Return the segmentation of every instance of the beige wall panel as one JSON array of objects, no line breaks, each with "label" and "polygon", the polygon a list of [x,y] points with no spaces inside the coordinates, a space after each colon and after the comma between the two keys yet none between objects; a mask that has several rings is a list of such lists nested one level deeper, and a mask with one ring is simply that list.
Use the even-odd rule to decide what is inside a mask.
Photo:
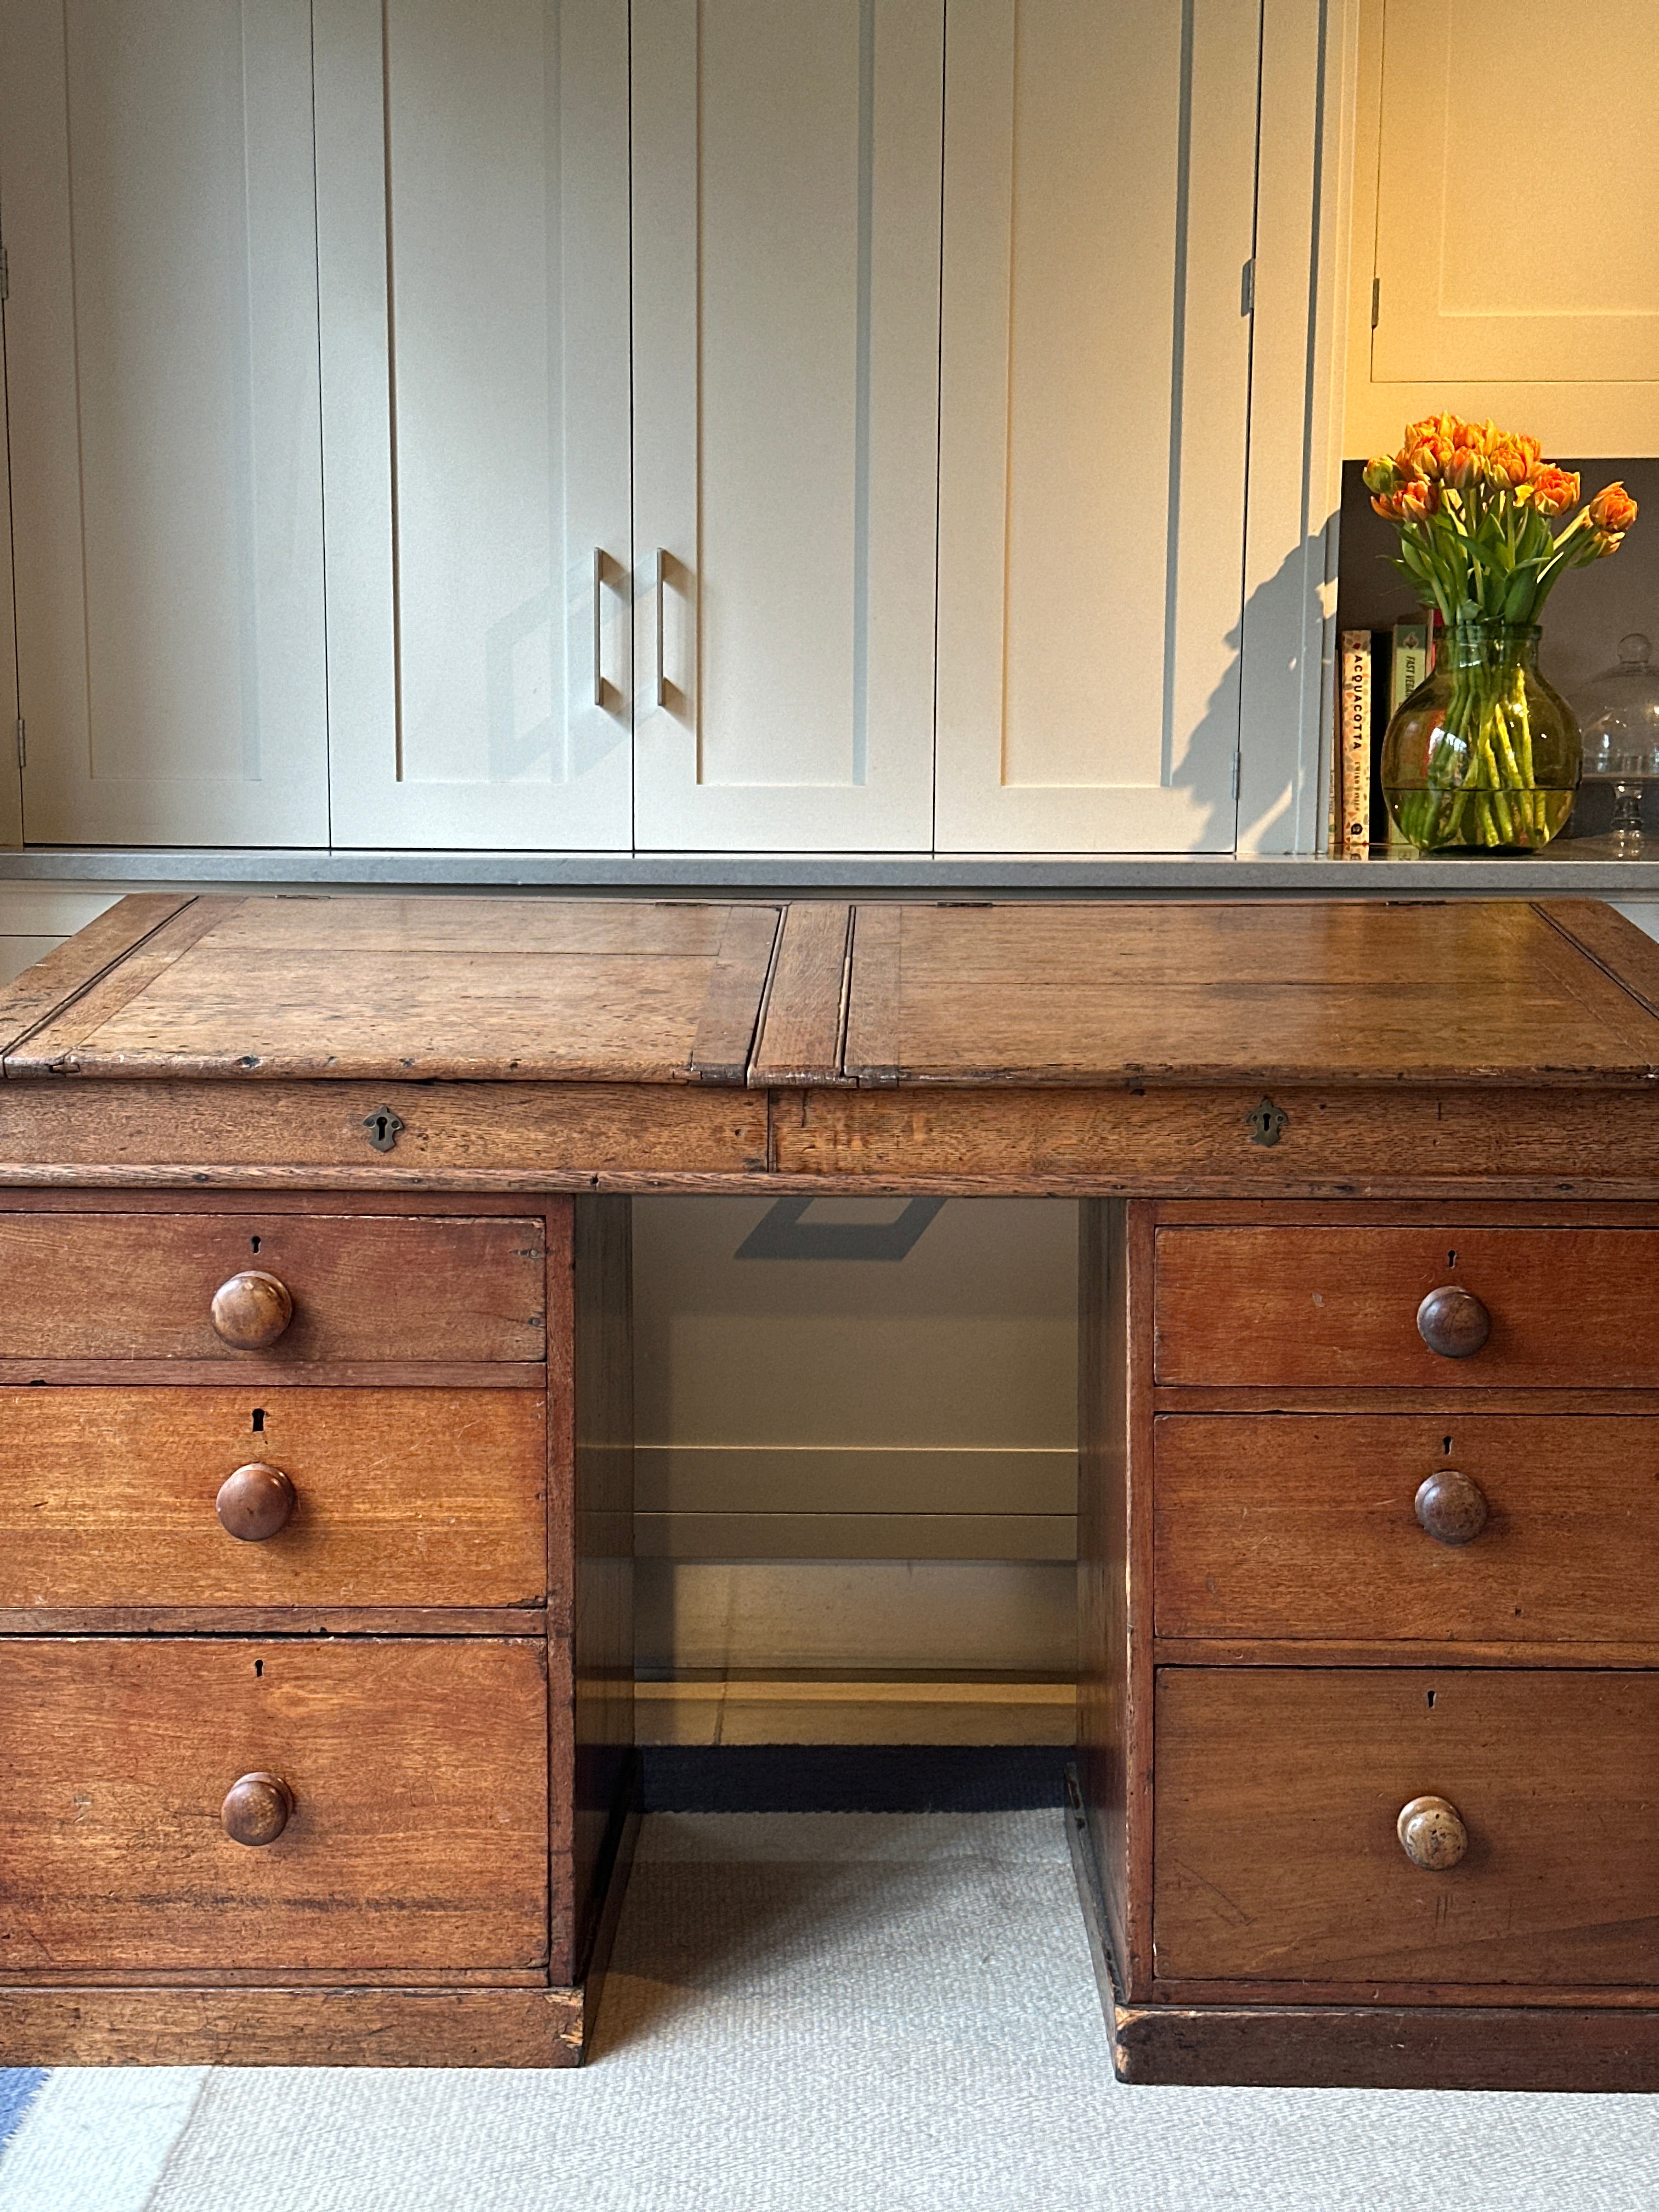
[{"label": "beige wall panel", "polygon": [[1072,1560],[1076,1555],[1075,1515],[1036,1516],[1002,1511],[983,1514],[786,1511],[744,1515],[724,1512],[635,1513],[635,1556],[690,1559],[830,1559],[1023,1560]]},{"label": "beige wall panel", "polygon": [[635,1697],[636,1741],[645,1745],[787,1744],[957,1744],[976,1746],[1068,1746],[1076,1741],[1075,1690],[1072,1683],[771,1681],[747,1680],[740,1681],[641,1684]]},{"label": "beige wall panel", "polygon": [[1077,1503],[1077,1458],[1073,1448],[1000,1449],[964,1446],[941,1448],[702,1446],[636,1445],[635,1509],[642,1513],[713,1516],[779,1513],[857,1515],[1075,1516]]},{"label": "beige wall panel", "polygon": [[1073,1679],[1076,1661],[1075,1569],[1068,1564],[880,1560],[682,1562],[647,1559],[636,1569],[636,1662],[647,1676],[688,1670],[935,1672]]},{"label": "beige wall panel", "polygon": [[[662,1197],[635,1200],[636,1414],[642,1445],[897,1448],[1068,1451],[1075,1449],[1076,1209],[1067,1201],[953,1200],[939,1211],[905,1258],[896,1261],[737,1259],[736,1251],[770,1209],[769,1200]],[[904,1201],[817,1200],[799,1224],[890,1221]],[[812,1510],[835,1510],[817,1461],[811,1462]]]}]

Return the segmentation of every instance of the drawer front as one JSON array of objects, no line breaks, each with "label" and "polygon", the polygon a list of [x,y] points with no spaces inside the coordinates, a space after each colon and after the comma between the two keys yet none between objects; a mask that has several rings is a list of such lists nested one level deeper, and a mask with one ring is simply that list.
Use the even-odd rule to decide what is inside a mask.
[{"label": "drawer front", "polygon": [[546,1594],[546,1422],[543,1394],[519,1389],[0,1389],[0,1608],[100,1607],[507,1606],[540,1601]]},{"label": "drawer front", "polygon": [[1378,1641],[1659,1642],[1659,1419],[1645,1416],[1520,1418],[1450,1411],[1421,1416],[1160,1416],[1154,1428],[1155,1615],[1160,1636]]},{"label": "drawer front", "polygon": [[[544,1228],[535,1218],[270,1214],[41,1212],[0,1215],[0,1358],[310,1361],[541,1361],[544,1357]],[[292,1316],[267,1345],[240,1347],[216,1329],[212,1313],[220,1286],[249,1273],[275,1279],[289,1293]],[[281,1320],[270,1294],[254,1315],[268,1327]]]},{"label": "drawer front", "polygon": [[[1659,1230],[1462,1228],[1443,1227],[1163,1228],[1156,1235],[1154,1376],[1160,1384],[1183,1386],[1419,1388],[1439,1391],[1474,1387],[1654,1387],[1659,1384],[1659,1306],[1652,1297]],[[1431,1350],[1419,1328],[1419,1305],[1430,1293],[1448,1286],[1472,1295],[1486,1310],[1490,1329],[1480,1348],[1458,1357]]]},{"label": "drawer front", "polygon": [[[1404,1984],[1645,1984],[1659,1981],[1659,1674],[1576,1671],[1163,1669],[1158,1674],[1154,1906],[1155,1971],[1164,1978]],[[1462,1858],[1436,1872],[1412,1862],[1396,1832],[1401,1810],[1425,1796],[1453,1807],[1468,1838]]]},{"label": "drawer front", "polygon": [[[343,1971],[527,1967],[545,1960],[549,1930],[546,1697],[542,1646],[527,1641],[388,1639],[373,1642],[66,1639],[0,1642],[0,1972],[244,1967]],[[251,1845],[228,1835],[222,1809],[234,1784],[257,1773],[275,1776],[292,1792],[292,1813],[274,1840]]]}]

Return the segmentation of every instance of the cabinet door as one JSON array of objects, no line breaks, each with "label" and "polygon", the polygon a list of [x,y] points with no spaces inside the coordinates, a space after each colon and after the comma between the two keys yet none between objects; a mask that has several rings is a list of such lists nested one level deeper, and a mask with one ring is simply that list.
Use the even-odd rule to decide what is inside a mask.
[{"label": "cabinet door", "polygon": [[[1636,84],[1644,83],[1656,17],[1650,0],[1363,0],[1358,14],[1344,451],[1353,457],[1397,448],[1405,424],[1444,408],[1539,435],[1547,454],[1627,459],[1659,453],[1659,170],[1620,134]],[[1471,93],[1476,56],[1489,58],[1494,74]]]},{"label": "cabinet door", "polygon": [[117,0],[8,0],[0,17],[0,180],[11,276],[6,331],[21,708],[27,730],[24,830],[33,842],[324,845],[328,836],[310,24],[307,0],[177,0],[161,9]]},{"label": "cabinet door", "polygon": [[951,0],[946,99],[939,628],[938,845],[960,850],[1226,851],[1233,847],[1249,342],[1241,283],[1252,245],[1259,30],[1255,0],[1206,0],[1151,9],[1117,0]]},{"label": "cabinet door", "polygon": [[656,848],[927,848],[931,838],[942,0],[651,0],[634,11],[637,843]]},{"label": "cabinet door", "polygon": [[[1650,73],[1657,15],[1644,0],[1389,0],[1385,20],[1376,272],[1379,283],[1372,374],[1376,380],[1613,382],[1653,380],[1659,355],[1659,165],[1620,142],[1635,84]],[[1488,80],[1475,57],[1487,57],[1496,74]]]},{"label": "cabinet door", "polygon": [[318,0],[318,133],[334,842],[348,846],[627,848],[631,839],[626,0]]}]

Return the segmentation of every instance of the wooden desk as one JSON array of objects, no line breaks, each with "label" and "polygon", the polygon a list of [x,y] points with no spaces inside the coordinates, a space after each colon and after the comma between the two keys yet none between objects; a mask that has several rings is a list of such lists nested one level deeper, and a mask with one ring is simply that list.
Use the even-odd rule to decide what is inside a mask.
[{"label": "wooden desk", "polygon": [[1659,1636],[1650,1625],[1659,1342],[1649,1295],[1659,1212],[1659,947],[1595,902],[946,906],[130,897],[0,995],[0,2051],[7,2059],[565,2063],[580,2055],[627,1848],[630,1720],[627,1193],[664,1190],[1065,1194],[1083,1206],[1082,1830],[1120,2069],[1132,2079],[1649,2085],[1659,2063],[1659,1940],[1645,1894],[1659,1844]]}]

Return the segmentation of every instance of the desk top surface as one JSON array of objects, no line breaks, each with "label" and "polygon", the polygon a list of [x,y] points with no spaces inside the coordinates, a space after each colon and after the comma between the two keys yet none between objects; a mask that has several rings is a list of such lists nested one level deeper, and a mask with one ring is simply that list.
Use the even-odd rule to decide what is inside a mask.
[{"label": "desk top surface", "polygon": [[789,905],[428,896],[204,897],[146,894],[125,899],[0,994],[0,1046],[8,1075],[536,1080],[835,1088],[922,1085],[1049,1086],[1120,1083],[1580,1083],[1647,1081],[1659,1073],[1659,946],[1598,901],[925,904],[802,902]]}]

